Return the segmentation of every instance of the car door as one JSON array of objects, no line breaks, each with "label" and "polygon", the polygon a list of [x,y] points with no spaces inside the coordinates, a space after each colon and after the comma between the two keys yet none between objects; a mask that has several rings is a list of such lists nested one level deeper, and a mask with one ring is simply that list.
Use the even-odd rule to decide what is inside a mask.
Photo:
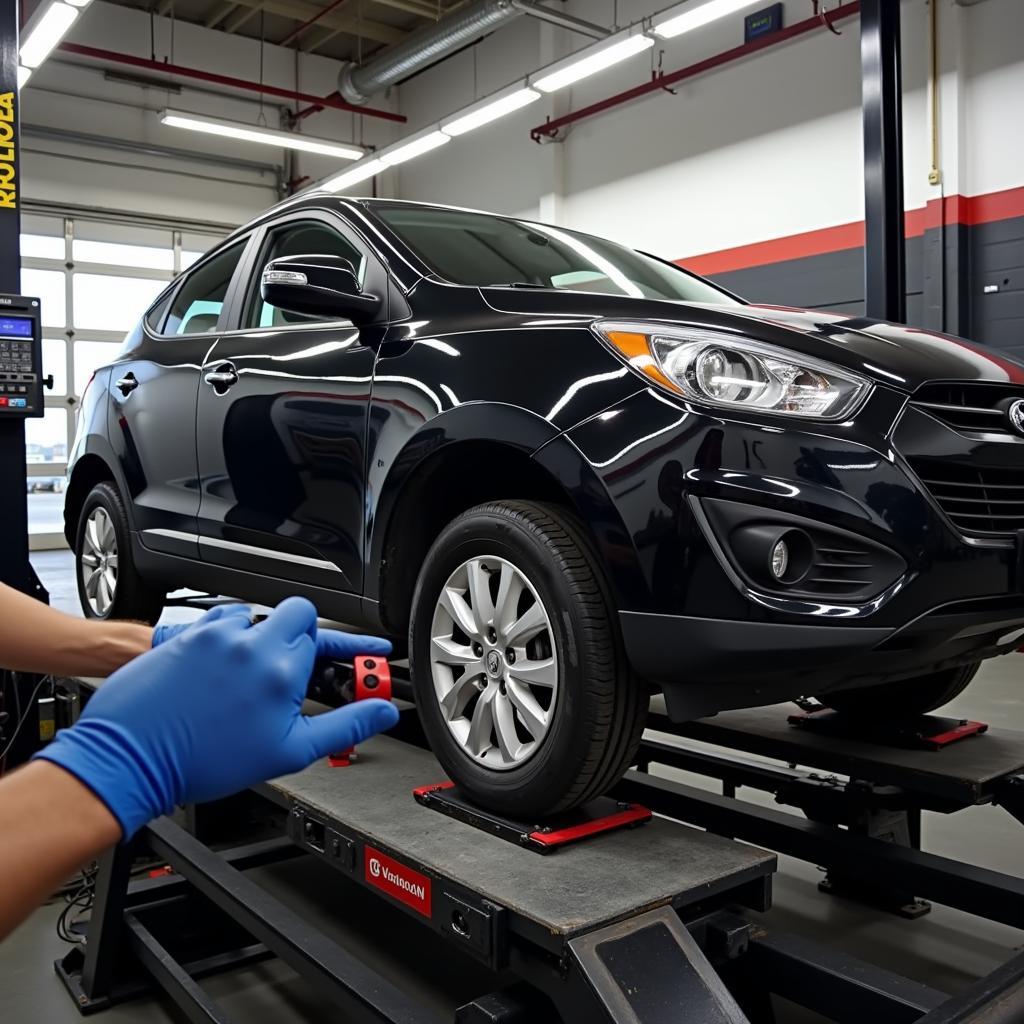
[{"label": "car door", "polygon": [[259,288],[262,269],[270,259],[289,255],[338,254],[353,262],[365,290],[386,294],[387,271],[360,239],[339,217],[328,212],[306,211],[283,218],[264,228],[247,270],[248,286],[237,294],[236,329],[224,334],[206,357],[198,408],[198,459],[201,494],[199,525],[201,557],[214,564],[338,591],[361,592],[365,496],[365,436],[374,360],[384,326],[356,328],[350,321],[320,319],[283,312],[262,301]]},{"label": "car door", "polygon": [[159,301],[128,340],[109,377],[109,433],[128,491],[134,526],[146,548],[197,558],[196,525],[200,502],[195,445],[197,401],[201,380],[201,369],[224,321],[227,297],[249,238],[242,238],[211,254],[187,272],[178,285]]}]

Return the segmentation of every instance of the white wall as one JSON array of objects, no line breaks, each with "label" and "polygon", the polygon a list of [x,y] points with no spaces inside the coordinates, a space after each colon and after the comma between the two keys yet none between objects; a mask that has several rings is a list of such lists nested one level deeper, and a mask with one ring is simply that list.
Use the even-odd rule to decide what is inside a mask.
[{"label": "white wall", "polygon": [[[24,139],[23,194],[30,198],[234,224],[242,222],[278,201],[277,174],[199,163],[35,137],[30,128],[36,125],[262,163],[284,165],[281,149],[226,140],[161,125],[157,113],[168,106],[256,124],[260,113],[259,98],[254,92],[226,98],[204,90],[204,84],[178,77],[181,94],[105,81],[101,66],[58,52],[34,74],[22,97]],[[259,78],[259,44],[254,40],[177,21],[173,30],[173,59],[170,19],[156,18],[155,45],[157,59],[255,81]],[[95,0],[83,13],[67,39],[74,42],[146,57],[150,56],[150,19],[148,13]],[[338,61],[305,53],[296,61],[295,51],[267,44],[264,55],[264,81],[270,85],[325,96],[336,89]],[[382,145],[391,142],[401,125],[329,109],[303,120],[302,130],[312,136]],[[297,174],[318,178],[344,166],[345,162],[308,154],[297,154]],[[280,128],[280,109],[290,101],[266,97],[263,112],[269,127]],[[159,79],[156,72],[111,65],[112,69]],[[373,105],[387,108],[387,99]]]},{"label": "white wall", "polygon": [[[381,193],[532,216],[595,231],[675,259],[862,219],[859,35],[856,17],[842,21],[838,38],[822,29],[683,83],[674,96],[662,91],[574,125],[564,142],[540,145],[530,140],[529,127],[647,80],[654,61],[671,71],[742,43],[742,17],[732,17],[684,36],[405,165],[376,181]],[[903,0],[907,207],[916,208],[943,194],[977,194],[1024,185],[1024,2],[989,0],[967,8],[939,0],[942,75],[940,105],[943,184],[929,186],[927,0]],[[235,224],[277,201],[274,173],[208,165],[34,137],[28,130],[24,142],[23,193],[31,198]],[[217,97],[182,79],[181,95],[105,81],[100,70],[57,54],[36,73],[22,98],[23,123],[283,165],[282,151],[207,137],[160,125],[155,112],[169,105],[256,123],[259,108],[254,96]],[[372,103],[407,114],[407,126],[327,110],[302,122],[302,131],[329,138],[385,145],[587,43],[583,37],[524,17]],[[181,64],[251,79],[258,77],[258,44],[253,40],[177,22],[172,57]],[[70,35],[73,41],[149,56],[150,20],[146,13],[94,0]],[[337,61],[303,54],[267,45],[264,78],[273,84],[324,96],[336,87]],[[613,0],[569,0],[564,8],[581,17],[609,24]],[[669,0],[618,0],[618,20],[622,26],[665,6]],[[319,178],[341,164],[300,154],[297,173]],[[171,56],[170,21],[156,18],[156,57]],[[788,23],[808,16],[808,0],[785,0]],[[265,118],[276,127],[281,104],[267,101]]]},{"label": "white wall", "polygon": [[[555,213],[559,222],[612,237],[675,259],[863,219],[863,202],[858,23],[854,17],[840,23],[841,37],[819,30],[682,83],[673,96],[663,91],[573,125],[564,143],[539,146],[530,140],[528,128],[565,109],[576,109],[644,81],[659,55],[667,72],[742,44],[742,18],[729,18],[670,42],[577,86],[553,104],[547,98],[500,122],[404,167],[397,190],[403,198],[454,203],[532,216]],[[906,206],[912,210],[943,194],[973,194],[1024,185],[1024,132],[1020,131],[1024,96],[1024,5],[1018,0],[989,0],[967,9],[939,0],[943,186],[929,186],[928,13],[925,0],[903,0],[903,38]],[[421,76],[402,90],[400,102],[413,128],[472,100],[474,60],[479,96],[583,43],[582,38],[526,20]],[[622,1],[618,6],[621,25],[666,5],[650,0]],[[607,22],[612,5],[576,0],[568,6],[577,15]],[[786,0],[787,24],[806,18],[809,5],[799,0]]]}]

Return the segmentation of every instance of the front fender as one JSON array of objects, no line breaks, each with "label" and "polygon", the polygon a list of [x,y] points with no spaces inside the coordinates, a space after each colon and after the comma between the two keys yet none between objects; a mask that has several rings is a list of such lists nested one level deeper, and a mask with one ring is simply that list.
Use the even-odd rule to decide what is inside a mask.
[{"label": "front fender", "polygon": [[462,404],[439,413],[406,438],[400,446],[391,444],[386,428],[377,433],[375,446],[368,456],[365,581],[366,585],[365,597],[376,601],[379,596],[379,575],[370,568],[381,564],[388,527],[404,488],[424,462],[449,447],[466,442],[488,442],[508,447],[528,456],[558,435],[558,430],[544,418],[518,406],[485,402]]}]

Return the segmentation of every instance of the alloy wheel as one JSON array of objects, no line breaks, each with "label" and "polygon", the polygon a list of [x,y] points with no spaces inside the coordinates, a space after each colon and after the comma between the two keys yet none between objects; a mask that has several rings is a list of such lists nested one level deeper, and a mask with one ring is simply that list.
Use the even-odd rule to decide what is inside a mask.
[{"label": "alloy wheel", "polygon": [[536,753],[550,728],[558,695],[559,677],[551,620],[534,586],[522,571],[507,560],[494,556],[478,556],[464,562],[451,574],[438,596],[431,627],[431,668],[434,690],[445,722],[466,755],[479,764],[498,771],[517,768]]},{"label": "alloy wheel", "polygon": [[80,560],[84,591],[91,609],[97,617],[105,617],[113,603],[116,593],[118,574],[118,548],[114,525],[108,512],[101,506],[96,506],[89,515],[84,530]]}]

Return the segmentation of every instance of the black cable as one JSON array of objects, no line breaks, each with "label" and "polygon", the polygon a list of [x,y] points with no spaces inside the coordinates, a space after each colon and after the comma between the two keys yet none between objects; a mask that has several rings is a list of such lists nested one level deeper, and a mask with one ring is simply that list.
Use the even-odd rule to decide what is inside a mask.
[{"label": "black cable", "polygon": [[3,763],[13,746],[25,722],[29,717],[33,703],[40,690],[44,684],[53,682],[53,676],[45,676],[40,679],[29,698],[23,714],[20,715],[13,733],[10,738],[6,746],[0,754],[0,763]]},{"label": "black cable", "polygon": [[57,919],[56,930],[58,937],[65,942],[75,944],[85,943],[85,937],[71,930],[85,912],[91,909],[95,899],[96,880],[99,868],[97,862],[94,862],[81,871],[79,886],[64,895],[65,905]]}]

